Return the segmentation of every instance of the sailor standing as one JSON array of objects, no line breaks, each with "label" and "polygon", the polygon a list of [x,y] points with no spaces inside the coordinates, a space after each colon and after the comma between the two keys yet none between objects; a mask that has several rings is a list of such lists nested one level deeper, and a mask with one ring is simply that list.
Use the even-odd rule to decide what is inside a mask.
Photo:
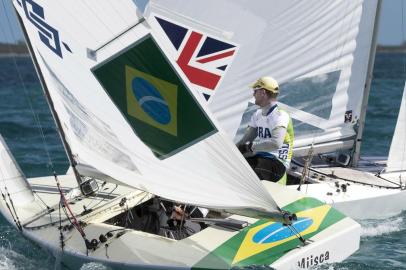
[{"label": "sailor standing", "polygon": [[248,162],[260,179],[286,184],[286,177],[285,173],[290,164],[292,156],[294,133],[292,122],[288,113],[277,106],[277,97],[279,93],[279,87],[277,81],[271,77],[261,77],[251,86],[254,92],[255,104],[260,107],[252,116],[247,129],[243,137],[237,144],[238,149],[246,158]]}]

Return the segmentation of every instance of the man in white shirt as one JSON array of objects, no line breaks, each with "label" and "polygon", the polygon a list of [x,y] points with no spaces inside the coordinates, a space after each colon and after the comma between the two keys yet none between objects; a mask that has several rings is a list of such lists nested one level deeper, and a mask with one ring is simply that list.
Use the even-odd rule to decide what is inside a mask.
[{"label": "man in white shirt", "polygon": [[247,129],[243,137],[237,144],[237,146],[261,180],[267,180],[286,184],[286,177],[285,173],[290,164],[292,156],[294,134],[292,122],[288,113],[277,106],[277,97],[279,93],[279,87],[277,81],[271,77],[266,76],[260,78],[251,86],[254,92],[255,104],[260,107],[252,116]]}]

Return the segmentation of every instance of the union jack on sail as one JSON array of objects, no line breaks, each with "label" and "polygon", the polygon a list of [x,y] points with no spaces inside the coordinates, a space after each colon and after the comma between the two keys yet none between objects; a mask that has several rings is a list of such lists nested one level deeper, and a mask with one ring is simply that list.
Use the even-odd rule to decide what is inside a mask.
[{"label": "union jack on sail", "polygon": [[236,53],[237,48],[235,44],[229,43],[210,36],[198,31],[190,29],[162,18],[155,16],[155,18],[171,43],[176,51],[177,58],[175,60],[178,65],[191,83],[197,85],[201,91],[204,97],[208,100],[214,92],[214,90],[218,87],[221,80],[224,76]]}]

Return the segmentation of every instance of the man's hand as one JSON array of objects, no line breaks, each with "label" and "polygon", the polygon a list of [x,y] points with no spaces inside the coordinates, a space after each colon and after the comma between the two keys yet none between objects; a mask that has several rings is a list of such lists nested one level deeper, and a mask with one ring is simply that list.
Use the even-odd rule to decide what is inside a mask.
[{"label": "man's hand", "polygon": [[173,209],[171,216],[171,219],[177,220],[181,220],[184,219],[185,216],[187,216],[184,211],[181,207],[182,206],[174,206]]},{"label": "man's hand", "polygon": [[245,142],[247,143],[238,145],[238,147],[239,151],[243,154],[247,153],[252,152],[252,142]]}]

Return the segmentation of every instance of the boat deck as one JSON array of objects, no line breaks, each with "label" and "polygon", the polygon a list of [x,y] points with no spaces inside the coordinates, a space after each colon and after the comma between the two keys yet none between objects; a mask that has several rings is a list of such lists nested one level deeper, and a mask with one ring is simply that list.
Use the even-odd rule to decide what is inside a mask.
[{"label": "boat deck", "polygon": [[[361,184],[381,187],[386,188],[398,188],[402,185],[397,176],[394,177],[388,174],[380,174],[383,172],[386,165],[386,161],[385,157],[363,157],[356,168],[339,166],[328,166],[324,164],[320,164],[312,165],[309,176],[309,182],[335,182],[340,180],[340,182],[344,181]],[[297,176],[301,175],[301,170],[295,172],[296,177]]]},{"label": "boat deck", "polygon": [[[110,214],[106,214],[106,211],[103,211],[103,221],[88,212],[95,210],[99,212],[100,208],[109,208],[109,202],[125,197],[125,203],[130,207],[143,201],[147,200],[152,196],[148,193],[126,187],[120,186],[110,183],[104,183],[98,180],[99,189],[94,196],[81,196],[75,179],[73,175],[58,176],[59,182],[71,209],[77,216],[86,216],[83,221],[91,220],[93,222],[97,221],[102,222],[118,213],[112,209],[109,210]],[[59,220],[59,204],[60,198],[58,189],[54,177],[40,177],[28,179],[32,188],[39,200],[36,200],[37,208],[43,210],[35,216],[26,215],[27,219],[22,222],[29,227],[44,226],[44,220],[40,218],[44,216],[49,216],[49,226],[54,221]],[[49,212],[47,208],[48,207],[55,211]]]}]

